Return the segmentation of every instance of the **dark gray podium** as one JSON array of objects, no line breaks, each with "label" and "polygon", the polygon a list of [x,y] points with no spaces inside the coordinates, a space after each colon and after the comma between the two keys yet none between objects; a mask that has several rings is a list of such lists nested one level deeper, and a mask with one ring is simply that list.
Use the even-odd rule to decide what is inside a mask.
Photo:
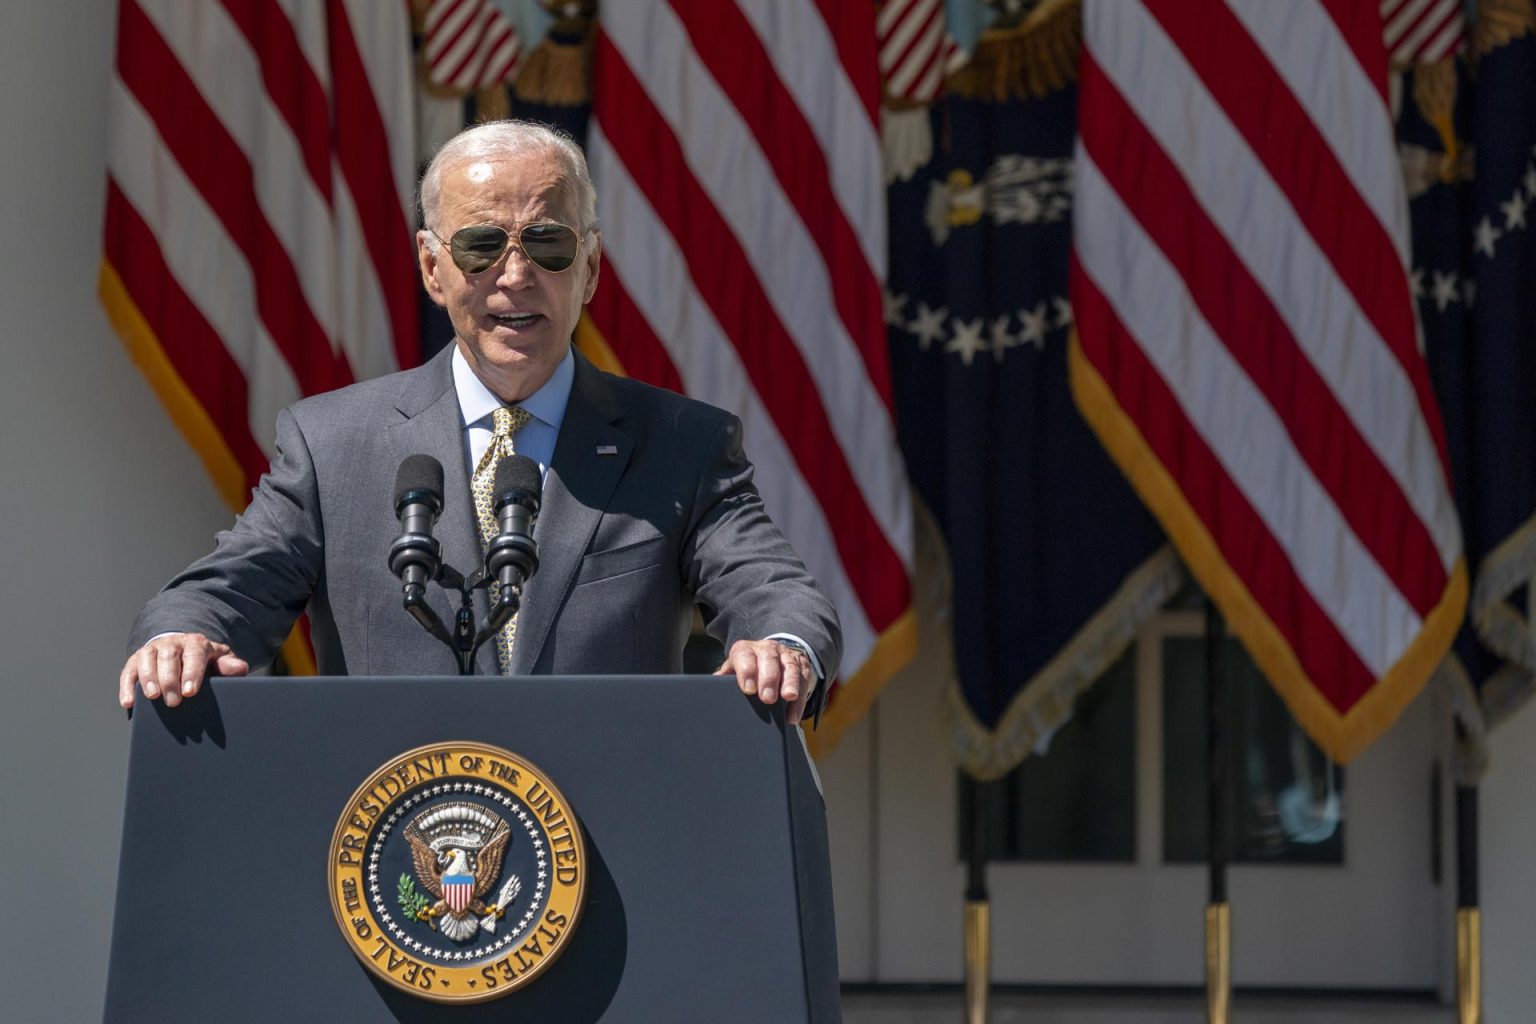
[{"label": "dark gray podium", "polygon": [[[222,679],[176,710],[141,703],[132,724],[126,807],[105,1014],[107,1022],[479,1022],[774,1022],[839,1020],[838,981],[825,817],[814,774],[795,729],[721,679],[705,677]],[[579,818],[586,845],[586,894],[581,916],[561,955],[527,985],[492,1001],[453,1006],[422,1000],[374,977],[345,941],[330,903],[329,853],[336,825],[355,790],[383,764],[416,747],[448,741],[489,744],[519,754],[552,780]]]}]

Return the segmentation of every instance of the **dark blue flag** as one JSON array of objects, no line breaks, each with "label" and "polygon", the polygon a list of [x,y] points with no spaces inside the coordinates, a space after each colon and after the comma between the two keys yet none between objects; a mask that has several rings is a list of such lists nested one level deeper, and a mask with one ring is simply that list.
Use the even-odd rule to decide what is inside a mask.
[{"label": "dark blue flag", "polygon": [[952,624],[958,685],[951,703],[956,750],[963,768],[980,779],[999,777],[1025,757],[1070,715],[1073,701],[1130,643],[1138,625],[1175,591],[1184,577],[1160,530],[1077,412],[1068,387],[1066,352],[1072,316],[1067,294],[1076,93],[1069,84],[1026,99],[949,95],[932,110],[934,156],[911,177],[889,188],[891,258],[887,302],[899,435],[912,480],[945,539],[953,578]]},{"label": "dark blue flag", "polygon": [[[1536,353],[1536,51],[1536,29],[1527,6],[1524,18],[1498,18],[1495,4],[1484,4],[1468,59],[1415,68],[1406,79],[1399,137],[1407,171],[1413,221],[1414,281],[1432,376],[1445,420],[1458,507],[1473,582],[1467,620],[1440,676],[1457,690],[1477,694],[1457,700],[1466,738],[1459,773],[1462,783],[1472,784],[1482,769],[1481,734],[1526,701],[1536,680],[1536,637],[1531,624],[1530,581],[1536,574]],[[1446,132],[1446,107],[1456,132]]]}]

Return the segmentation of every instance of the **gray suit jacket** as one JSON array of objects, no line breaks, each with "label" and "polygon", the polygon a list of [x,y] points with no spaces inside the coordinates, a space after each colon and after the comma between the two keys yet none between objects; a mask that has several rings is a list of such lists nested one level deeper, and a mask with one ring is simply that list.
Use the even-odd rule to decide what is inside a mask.
[{"label": "gray suit jacket", "polygon": [[[742,449],[740,421],[715,407],[599,371],[578,354],[574,384],[547,478],[536,531],[541,567],[525,588],[512,669],[514,674],[678,673],[695,602],[711,634],[724,644],[788,631],[813,647],[830,679],[837,671],[841,642],[835,611],[765,512]],[[163,631],[200,632],[228,643],[255,667],[268,662],[306,606],[322,674],[390,675],[454,673],[454,657],[401,609],[401,585],[386,566],[387,550],[400,529],[393,508],[394,475],[402,459],[419,452],[435,456],[445,468],[445,508],[436,530],[446,563],[468,573],[481,558],[467,476],[461,415],[451,372],[451,347],[424,366],[301,401],[279,415],[276,458],[233,528],[219,534],[215,550],[176,576],[140,613],[131,632],[130,651]],[[451,626],[453,606],[435,584],[427,588],[440,615]],[[477,657],[481,674],[496,674],[494,644],[486,643]]]}]

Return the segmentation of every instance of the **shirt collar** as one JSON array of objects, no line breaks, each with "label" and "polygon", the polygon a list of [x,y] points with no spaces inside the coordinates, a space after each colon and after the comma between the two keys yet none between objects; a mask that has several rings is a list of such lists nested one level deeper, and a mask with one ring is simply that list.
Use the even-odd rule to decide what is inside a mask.
[{"label": "shirt collar", "polygon": [[[574,376],[574,355],[570,348],[548,381],[530,396],[518,404],[534,417],[558,431],[567,407]],[[453,376],[464,425],[467,427],[488,416],[497,408],[504,404],[475,374],[455,343],[452,359]]]}]

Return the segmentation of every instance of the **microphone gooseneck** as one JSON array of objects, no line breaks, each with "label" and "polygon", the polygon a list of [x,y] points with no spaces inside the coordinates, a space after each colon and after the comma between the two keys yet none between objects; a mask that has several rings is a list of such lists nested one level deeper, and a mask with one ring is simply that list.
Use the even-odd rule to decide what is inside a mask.
[{"label": "microphone gooseneck", "polygon": [[[542,480],[538,464],[527,457],[513,455],[499,460],[493,482],[493,507],[497,531],[488,544],[484,563],[467,577],[443,562],[440,542],[432,534],[444,507],[444,472],[442,464],[431,456],[420,454],[407,457],[398,468],[394,508],[401,528],[389,551],[389,569],[401,581],[403,607],[425,630],[452,650],[460,675],[474,674],[476,652],[511,620],[520,607],[522,586],[537,570],[539,562],[533,531],[542,496]],[[426,597],[428,582],[459,594],[450,629]],[[473,592],[489,585],[490,613],[476,630]]]}]

